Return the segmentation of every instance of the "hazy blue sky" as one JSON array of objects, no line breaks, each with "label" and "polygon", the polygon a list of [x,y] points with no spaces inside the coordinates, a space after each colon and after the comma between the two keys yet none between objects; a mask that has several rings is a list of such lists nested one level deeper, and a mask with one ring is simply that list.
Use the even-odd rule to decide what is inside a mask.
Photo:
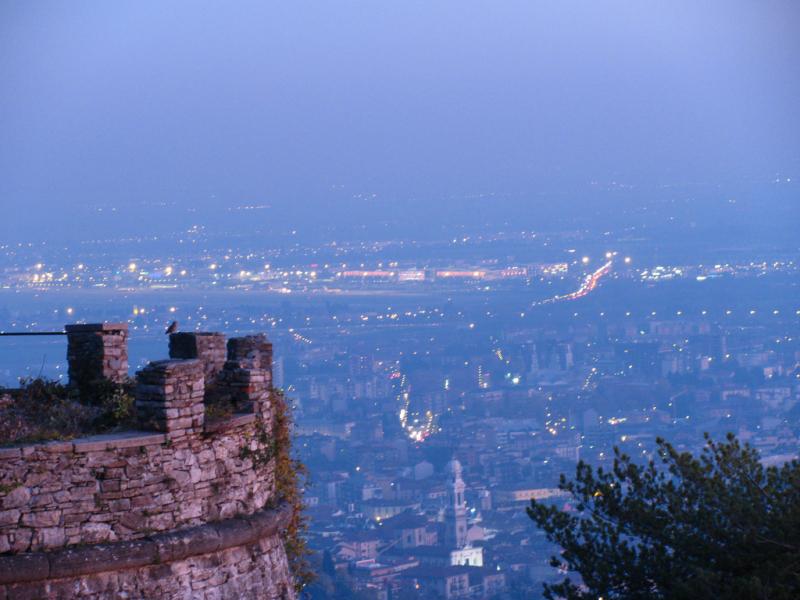
[{"label": "hazy blue sky", "polygon": [[[797,0],[539,1],[473,1],[175,2],[39,2],[4,0],[0,5],[0,202],[3,208],[57,214],[86,204],[176,201],[185,206],[248,203],[334,206],[334,199],[360,194],[400,200],[421,195],[438,202],[470,193],[501,192],[525,194],[595,180],[645,184],[696,181],[725,183],[800,174],[800,4]],[[17,221],[4,215],[5,228]]]}]

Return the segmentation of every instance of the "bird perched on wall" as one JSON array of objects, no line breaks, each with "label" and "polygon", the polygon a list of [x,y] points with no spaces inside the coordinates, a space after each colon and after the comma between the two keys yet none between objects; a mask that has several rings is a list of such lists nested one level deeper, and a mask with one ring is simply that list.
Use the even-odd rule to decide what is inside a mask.
[{"label": "bird perched on wall", "polygon": [[168,335],[177,332],[178,328],[178,322],[176,321],[172,321],[172,322],[168,327],[166,330],[165,334]]}]

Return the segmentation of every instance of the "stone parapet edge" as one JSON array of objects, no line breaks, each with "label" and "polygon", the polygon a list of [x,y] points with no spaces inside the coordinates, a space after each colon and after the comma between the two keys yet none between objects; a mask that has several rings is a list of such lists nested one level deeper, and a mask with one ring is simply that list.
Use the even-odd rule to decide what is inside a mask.
[{"label": "stone parapet edge", "polygon": [[[62,441],[58,440],[34,443],[0,448],[0,460],[7,459],[15,459],[30,455],[38,449],[53,453],[81,453],[164,444],[167,440],[167,435],[163,433],[144,431],[123,431],[114,433],[100,434],[89,437]],[[227,431],[248,425],[256,421],[255,413],[237,413],[225,419],[207,424],[205,433],[209,434]]]},{"label": "stone parapet edge", "polygon": [[4,585],[83,576],[106,572],[138,568],[173,562],[196,556],[254,543],[261,539],[275,535],[288,524],[292,514],[291,506],[284,504],[276,508],[262,510],[252,514],[184,529],[157,534],[136,540],[80,546],[47,552],[38,552],[10,555],[0,555],[0,585]]},{"label": "stone parapet edge", "polygon": [[119,322],[115,323],[105,323],[79,324],[67,324],[64,329],[66,333],[83,333],[128,331],[128,324]]}]

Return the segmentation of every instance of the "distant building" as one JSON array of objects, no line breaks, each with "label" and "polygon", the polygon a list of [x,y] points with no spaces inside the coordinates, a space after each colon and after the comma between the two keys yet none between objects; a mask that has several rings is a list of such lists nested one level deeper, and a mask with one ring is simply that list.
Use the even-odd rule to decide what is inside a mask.
[{"label": "distant building", "polygon": [[420,504],[415,502],[407,502],[387,500],[374,499],[362,502],[362,511],[365,517],[377,521],[393,517],[407,510],[416,511],[420,509]]},{"label": "distant building", "polygon": [[370,532],[350,532],[339,544],[335,552],[339,558],[349,561],[355,561],[373,559],[377,558],[379,541],[378,536],[370,533]]},{"label": "distant building", "polygon": [[480,567],[456,566],[439,568],[420,565],[419,567],[406,570],[401,575],[402,580],[406,581],[415,592],[424,598],[443,598],[447,600],[458,598],[488,598],[505,590],[506,584],[505,574]]},{"label": "distant building", "polygon": [[462,478],[462,466],[455,458],[447,464],[448,480],[448,489],[447,506],[445,512],[445,537],[444,541],[447,546],[457,548],[462,548],[467,544],[466,502],[464,494],[466,487]]},{"label": "distant building", "polygon": [[379,527],[379,533],[383,538],[391,543],[395,543],[398,547],[403,549],[416,548],[422,546],[432,546],[437,543],[438,537],[435,530],[424,515],[418,515],[411,512],[406,512],[382,521]]},{"label": "distant building", "polygon": [[413,469],[414,473],[414,480],[421,480],[426,479],[432,476],[434,471],[433,466],[430,462],[426,461],[422,461],[415,465]]},{"label": "distant building", "polygon": [[451,567],[441,568],[420,566],[406,571],[401,575],[405,579],[410,579],[415,590],[423,597],[437,596],[449,600],[455,598],[467,597],[471,594],[469,582],[469,569],[465,567]]},{"label": "distant building", "polygon": [[493,490],[493,499],[496,505],[504,505],[520,503],[529,503],[531,499],[541,500],[566,496],[569,493],[557,488],[545,488],[536,486],[528,483],[522,483],[515,485],[509,485]]}]

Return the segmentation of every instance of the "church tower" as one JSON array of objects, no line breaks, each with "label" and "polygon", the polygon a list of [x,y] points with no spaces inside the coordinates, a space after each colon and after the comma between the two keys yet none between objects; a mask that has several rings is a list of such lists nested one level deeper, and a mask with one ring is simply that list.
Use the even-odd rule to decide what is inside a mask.
[{"label": "church tower", "polygon": [[454,458],[447,464],[448,482],[448,503],[445,512],[445,545],[452,548],[464,548],[467,544],[467,522],[466,518],[465,485],[461,475],[462,471],[461,464]]}]

